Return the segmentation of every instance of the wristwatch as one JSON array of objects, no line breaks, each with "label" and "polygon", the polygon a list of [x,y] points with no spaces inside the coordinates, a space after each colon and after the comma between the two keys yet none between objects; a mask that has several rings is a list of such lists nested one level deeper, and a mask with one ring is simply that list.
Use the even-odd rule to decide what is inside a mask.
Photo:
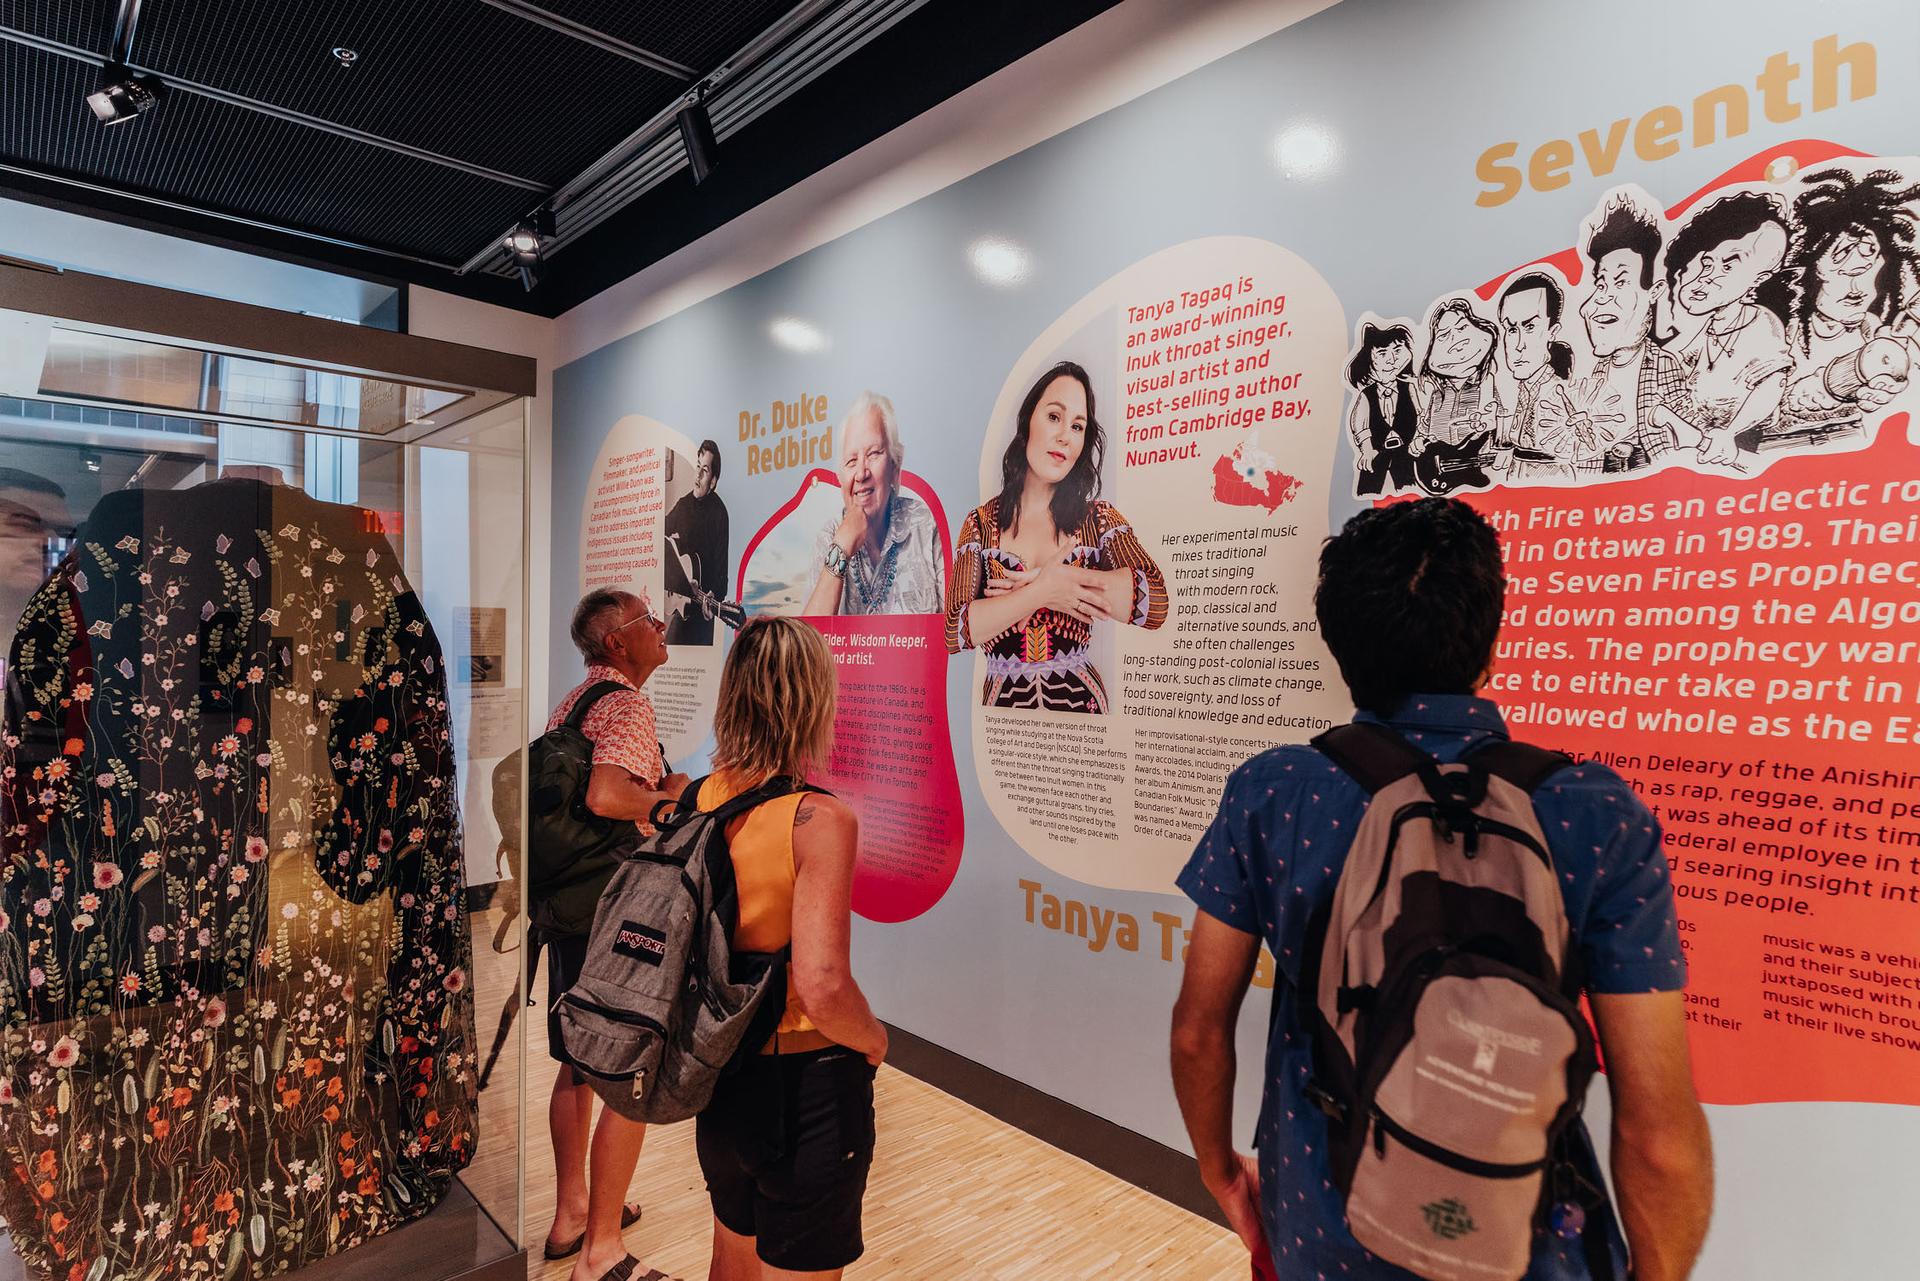
[{"label": "wristwatch", "polygon": [[827,570],[837,577],[844,579],[847,573],[848,565],[848,554],[839,547],[837,543],[830,543],[824,554],[824,564]]}]

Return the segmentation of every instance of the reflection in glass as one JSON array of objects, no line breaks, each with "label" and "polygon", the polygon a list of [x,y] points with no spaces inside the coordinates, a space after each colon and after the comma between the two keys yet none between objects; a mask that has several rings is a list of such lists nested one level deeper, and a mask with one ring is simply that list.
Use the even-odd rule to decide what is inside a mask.
[{"label": "reflection in glass", "polygon": [[468,400],[476,404],[504,398],[468,390],[406,384],[311,368],[292,363],[235,356],[157,342],[55,326],[51,333],[40,386],[42,395],[78,397],[123,404],[217,415],[224,419],[350,430],[384,436]]},{"label": "reflection in glass", "polygon": [[[0,403],[0,662],[6,663],[0,791],[0,1143],[27,1156],[33,1179],[0,1181],[0,1218],[34,1272],[132,1278],[264,1275],[297,1267],[377,1237],[446,1201],[511,1250],[519,1232],[518,1037],[506,1042],[482,1123],[474,1004],[494,1015],[518,988],[517,924],[485,906],[502,840],[479,790],[521,730],[521,451],[523,419],[516,404],[492,413],[501,423],[438,448],[194,421],[97,406]],[[491,633],[516,638],[496,665],[505,688],[474,689],[466,617],[485,611]],[[425,559],[418,537],[456,515],[460,525]],[[422,495],[422,475],[451,475],[462,492]],[[471,932],[502,943],[476,974]],[[424,467],[430,456],[464,457],[487,441],[466,468]]]}]

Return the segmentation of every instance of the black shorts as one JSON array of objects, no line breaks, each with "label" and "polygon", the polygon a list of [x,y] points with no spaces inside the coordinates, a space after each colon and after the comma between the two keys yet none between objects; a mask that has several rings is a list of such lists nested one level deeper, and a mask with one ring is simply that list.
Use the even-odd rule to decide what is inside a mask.
[{"label": "black shorts", "polygon": [[875,1136],[873,1092],[875,1068],[855,1051],[833,1047],[801,1054],[757,1056],[722,1081],[711,1104],[697,1118],[695,1143],[716,1219],[735,1234],[755,1238],[758,1257],[771,1266],[799,1272],[829,1271],[849,1265],[863,1255],[862,1204],[871,1166]]},{"label": "black shorts", "polygon": [[[556,1062],[571,1066],[564,1053],[558,1011],[559,997],[578,980],[588,952],[589,936],[583,934],[549,939],[545,945],[545,959],[548,967],[547,982],[548,995],[547,1028],[549,1054]],[[584,1080],[576,1072],[573,1079],[576,1084],[583,1084]]]}]

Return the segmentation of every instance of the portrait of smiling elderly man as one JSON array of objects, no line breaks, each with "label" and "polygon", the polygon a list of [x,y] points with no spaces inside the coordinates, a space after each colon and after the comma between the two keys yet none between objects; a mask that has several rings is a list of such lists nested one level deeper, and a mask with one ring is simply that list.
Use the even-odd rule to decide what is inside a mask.
[{"label": "portrait of smiling elderly man", "polygon": [[865,391],[856,399],[838,428],[838,472],[842,501],[841,514],[827,523],[816,540],[813,584],[802,611],[806,616],[930,613],[943,609],[944,593],[941,552],[935,519],[926,502],[900,486],[904,453],[893,403],[886,397]]}]

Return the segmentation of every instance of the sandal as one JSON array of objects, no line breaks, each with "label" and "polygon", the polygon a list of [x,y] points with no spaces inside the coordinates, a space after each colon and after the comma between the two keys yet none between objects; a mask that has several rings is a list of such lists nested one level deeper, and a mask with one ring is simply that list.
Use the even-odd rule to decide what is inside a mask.
[{"label": "sandal", "polygon": [[[550,1239],[544,1244],[543,1255],[546,1260],[555,1261],[567,1259],[578,1253],[583,1247],[586,1236],[585,1231],[564,1246],[556,1246]],[[621,1219],[622,1231],[640,1221],[644,1209],[637,1203],[628,1203],[623,1208]]]},{"label": "sandal", "polygon": [[652,1281],[663,1276],[659,1272],[650,1269],[644,1276],[637,1276],[637,1269],[643,1266],[641,1260],[629,1254],[601,1277],[599,1281]]}]

